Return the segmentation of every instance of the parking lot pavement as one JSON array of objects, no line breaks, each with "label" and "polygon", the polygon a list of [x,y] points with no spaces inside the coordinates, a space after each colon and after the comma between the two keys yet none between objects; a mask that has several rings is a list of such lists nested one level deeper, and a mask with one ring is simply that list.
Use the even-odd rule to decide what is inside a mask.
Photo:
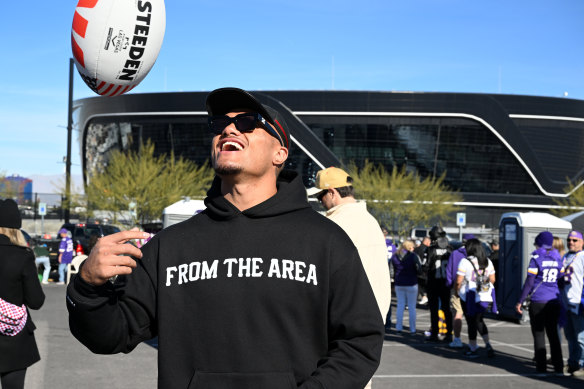
[{"label": "parking lot pavement", "polygon": [[[483,389],[494,388],[584,388],[584,380],[568,377],[556,377],[551,374],[544,376],[536,374],[533,362],[533,341],[529,323],[518,324],[503,320],[485,319],[492,345],[496,352],[495,358],[488,358],[480,335],[478,343],[481,347],[478,358],[470,359],[464,356],[462,349],[451,349],[444,343],[430,343],[424,341],[423,331],[430,328],[429,312],[426,308],[417,310],[417,335],[392,331],[386,334],[383,350],[381,366],[373,377],[373,388],[398,388],[405,387],[409,389],[422,388],[479,388]],[[462,339],[465,344],[468,340],[466,323],[463,323]],[[568,353],[565,338],[562,342],[563,358],[567,359]],[[407,310],[404,316],[404,328],[408,323]],[[554,371],[550,365],[547,370]],[[393,312],[395,321],[395,306]],[[549,344],[547,348],[549,358]]]},{"label": "parking lot pavement", "polygon": [[67,310],[65,304],[65,286],[51,283],[43,286],[46,297],[44,306],[38,311],[30,311],[33,320],[37,328],[35,335],[42,360],[31,366],[27,372],[25,384],[25,388],[72,388],[103,389],[156,388],[157,378],[157,350],[145,344],[140,344],[131,354],[101,355],[93,354],[73,337],[69,331]]},{"label": "parking lot pavement", "polygon": [[[486,319],[493,346],[497,354],[495,358],[488,358],[482,349],[479,358],[470,360],[462,355],[462,351],[449,349],[445,343],[426,343],[423,338],[423,331],[429,329],[429,311],[424,308],[418,309],[417,322],[418,335],[412,336],[393,332],[386,334],[381,364],[373,379],[373,389],[388,388],[478,388],[482,389],[525,388],[584,388],[584,381],[568,377],[541,377],[536,374],[531,359],[533,355],[532,338],[528,322],[521,325],[502,320]],[[25,388],[54,388],[81,387],[89,389],[103,389],[155,388],[157,380],[157,350],[143,343],[129,354],[105,355],[95,355],[78,342],[70,333],[67,321],[68,316],[65,304],[65,285],[42,285],[46,295],[45,305],[38,311],[30,311],[37,328],[35,333],[42,360],[28,369]],[[563,345],[564,359],[568,358],[565,339]],[[467,341],[465,324],[463,330],[463,341]],[[407,327],[407,313],[403,324]],[[395,321],[395,306],[393,312]]]}]

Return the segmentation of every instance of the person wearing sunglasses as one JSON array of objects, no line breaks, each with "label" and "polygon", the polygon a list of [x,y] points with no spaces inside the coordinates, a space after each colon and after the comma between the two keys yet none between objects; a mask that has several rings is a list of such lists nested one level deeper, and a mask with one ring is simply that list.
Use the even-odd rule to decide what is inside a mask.
[{"label": "person wearing sunglasses", "polygon": [[[352,388],[363,388],[379,365],[384,333],[383,322],[357,250],[346,235],[337,225],[318,214],[308,203],[302,179],[297,173],[283,169],[290,149],[290,131],[280,112],[263,104],[249,92],[235,88],[221,88],[210,93],[206,101],[210,130],[213,134],[211,158],[216,175],[205,200],[206,210],[159,233],[140,249],[123,243],[144,235],[138,231],[126,231],[101,238],[68,288],[67,300],[71,333],[92,351],[99,353],[129,352],[142,341],[158,336],[158,388]],[[107,280],[119,274],[113,283]]]},{"label": "person wearing sunglasses", "polygon": [[566,371],[574,376],[584,377],[584,298],[583,294],[584,274],[584,253],[583,248],[584,242],[582,232],[574,230],[568,234],[567,241],[568,252],[563,256],[563,267],[564,277],[560,280],[560,284],[564,302],[567,308],[567,316],[564,330],[568,345],[569,356]]},{"label": "person wearing sunglasses", "polygon": [[[327,211],[326,216],[337,224],[348,234],[358,251],[366,273],[376,298],[381,316],[385,322],[388,315],[391,302],[391,281],[387,259],[387,248],[385,238],[378,222],[367,210],[365,202],[357,202],[354,196],[353,179],[342,169],[335,167],[330,167],[317,172],[315,183],[315,187],[307,190],[309,196],[315,196]],[[409,329],[415,333],[415,325]],[[372,387],[370,381],[366,388]]]}]

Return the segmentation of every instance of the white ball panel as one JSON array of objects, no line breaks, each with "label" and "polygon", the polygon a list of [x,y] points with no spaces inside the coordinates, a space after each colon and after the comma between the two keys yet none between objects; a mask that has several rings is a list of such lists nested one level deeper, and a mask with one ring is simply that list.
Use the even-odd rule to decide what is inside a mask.
[{"label": "white ball panel", "polygon": [[[93,8],[84,7],[79,5],[87,5],[92,0],[80,0],[75,12],[79,13],[74,20],[72,35],[75,61],[79,72],[88,86],[99,94],[110,95],[124,93],[141,82],[154,65],[163,41],[166,21],[164,0],[98,0]],[[82,32],[85,23],[80,18],[86,20],[85,38],[77,32]],[[75,43],[79,46],[82,56],[75,49]]]}]

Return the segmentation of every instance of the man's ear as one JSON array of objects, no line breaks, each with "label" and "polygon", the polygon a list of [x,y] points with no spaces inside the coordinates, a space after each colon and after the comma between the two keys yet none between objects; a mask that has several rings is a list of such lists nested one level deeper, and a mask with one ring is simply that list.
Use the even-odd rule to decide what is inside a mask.
[{"label": "man's ear", "polygon": [[283,165],[286,160],[287,160],[288,154],[288,149],[282,146],[280,146],[274,155],[273,160],[274,165],[278,166]]}]

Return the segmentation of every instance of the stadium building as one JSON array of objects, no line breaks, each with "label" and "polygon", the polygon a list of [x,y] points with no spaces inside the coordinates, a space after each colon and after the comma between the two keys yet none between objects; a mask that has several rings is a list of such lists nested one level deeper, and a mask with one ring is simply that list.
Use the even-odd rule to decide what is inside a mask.
[{"label": "stadium building", "polygon": [[[511,95],[454,93],[325,91],[263,91],[253,93],[262,101],[280,110],[292,132],[292,147],[287,166],[301,173],[306,187],[312,186],[317,171],[328,166],[346,164],[353,161],[359,166],[366,160],[383,164],[387,169],[404,166],[424,177],[445,175],[445,184],[462,194],[468,225],[483,225],[497,228],[501,213],[513,211],[546,211],[555,206],[554,198],[566,197],[564,190],[569,181],[582,185],[584,177],[584,101],[572,99]],[[98,97],[76,100],[74,107],[75,126],[79,130],[84,180],[88,181],[88,172],[107,162],[108,151],[136,149],[142,141],[153,140],[157,153],[174,153],[199,163],[209,159],[211,141],[204,104],[207,92],[165,93],[132,94],[109,98]]]}]

